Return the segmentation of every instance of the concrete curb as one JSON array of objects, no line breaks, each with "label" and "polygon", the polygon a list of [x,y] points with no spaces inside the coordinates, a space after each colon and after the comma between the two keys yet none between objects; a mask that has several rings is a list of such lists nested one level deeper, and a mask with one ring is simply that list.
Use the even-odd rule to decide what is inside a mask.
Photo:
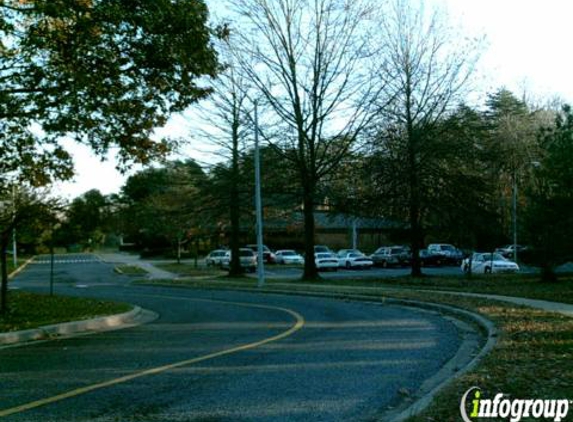
[{"label": "concrete curb", "polygon": [[0,348],[9,347],[24,344],[32,341],[47,340],[57,338],[62,338],[98,332],[107,331],[130,327],[149,322],[157,317],[155,313],[145,310],[136,305],[132,310],[124,313],[84,320],[48,325],[32,329],[4,333],[0,333]]},{"label": "concrete curb", "polygon": [[8,275],[8,279],[11,279],[17,275],[27,267],[34,259],[34,257],[31,257],[25,262]]}]

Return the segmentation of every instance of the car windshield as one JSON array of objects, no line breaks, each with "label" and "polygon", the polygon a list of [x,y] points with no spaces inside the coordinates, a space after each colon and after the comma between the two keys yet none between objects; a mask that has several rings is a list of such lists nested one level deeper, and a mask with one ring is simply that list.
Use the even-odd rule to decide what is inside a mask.
[{"label": "car windshield", "polygon": [[441,250],[446,251],[455,251],[455,248],[451,245],[442,245],[441,248]]},{"label": "car windshield", "polygon": [[293,256],[297,254],[293,251],[284,251],[280,254],[283,256]]},{"label": "car windshield", "polygon": [[255,253],[251,250],[241,250],[239,255],[242,257],[252,257],[254,254]]},{"label": "car windshield", "polygon": [[352,258],[354,258],[361,257],[362,255],[362,254],[354,252],[353,253],[349,253],[348,256]]},{"label": "car windshield", "polygon": [[322,259],[328,258],[332,258],[332,255],[329,253],[317,253],[316,256],[317,258]]}]

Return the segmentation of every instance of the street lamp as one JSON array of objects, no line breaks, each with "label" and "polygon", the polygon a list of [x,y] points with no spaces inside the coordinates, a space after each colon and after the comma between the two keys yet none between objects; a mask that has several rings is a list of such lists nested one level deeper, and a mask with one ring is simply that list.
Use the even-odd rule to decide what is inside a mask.
[{"label": "street lamp", "polygon": [[258,287],[263,287],[265,282],[263,254],[263,226],[262,211],[261,188],[260,163],[259,142],[258,111],[258,105],[256,100],[254,103],[255,149],[255,192],[256,214],[257,247],[257,271]]}]

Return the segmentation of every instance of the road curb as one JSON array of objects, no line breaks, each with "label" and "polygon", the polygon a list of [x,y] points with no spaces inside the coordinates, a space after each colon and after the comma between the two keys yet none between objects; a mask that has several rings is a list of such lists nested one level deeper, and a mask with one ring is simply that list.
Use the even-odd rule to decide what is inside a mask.
[{"label": "road curb", "polygon": [[13,271],[8,275],[8,279],[11,279],[17,275],[27,267],[34,259],[34,257],[31,257],[25,262]]},{"label": "road curb", "polygon": [[34,341],[54,339],[105,331],[114,330],[135,326],[155,319],[157,315],[136,305],[132,310],[124,313],[83,320],[47,325],[32,329],[4,333],[0,333],[0,348],[9,347],[23,344]]}]

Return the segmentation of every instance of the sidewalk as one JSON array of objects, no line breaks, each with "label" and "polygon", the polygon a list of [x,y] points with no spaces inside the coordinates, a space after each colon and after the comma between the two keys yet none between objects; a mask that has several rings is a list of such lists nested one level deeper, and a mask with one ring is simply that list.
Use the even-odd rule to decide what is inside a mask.
[{"label": "sidewalk", "polygon": [[154,280],[161,279],[177,279],[178,275],[158,268],[149,261],[143,260],[137,255],[119,252],[117,253],[98,253],[97,256],[104,262],[112,264],[122,264],[140,267],[148,273],[147,277]]}]

